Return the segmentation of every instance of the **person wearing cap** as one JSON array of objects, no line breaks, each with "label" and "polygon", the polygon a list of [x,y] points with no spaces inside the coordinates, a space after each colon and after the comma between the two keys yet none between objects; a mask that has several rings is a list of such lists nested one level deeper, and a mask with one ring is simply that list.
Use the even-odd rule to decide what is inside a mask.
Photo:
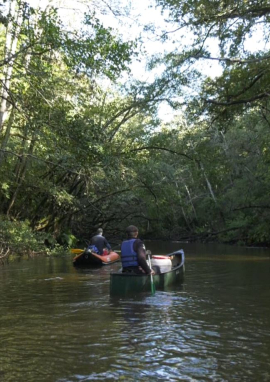
[{"label": "person wearing cap", "polygon": [[126,228],[127,236],[127,240],[123,241],[121,246],[121,250],[122,272],[124,273],[128,272],[138,274],[154,274],[154,272],[149,266],[146,260],[146,254],[145,247],[142,241],[138,237],[138,228],[132,225]]},{"label": "person wearing cap", "polygon": [[[106,255],[111,252],[111,247],[108,241],[107,240],[103,235],[103,229],[101,228],[100,227],[97,231],[96,235],[91,238],[89,247],[88,248],[93,250],[95,252],[100,255]],[[104,251],[104,247],[108,249],[108,251]]]}]

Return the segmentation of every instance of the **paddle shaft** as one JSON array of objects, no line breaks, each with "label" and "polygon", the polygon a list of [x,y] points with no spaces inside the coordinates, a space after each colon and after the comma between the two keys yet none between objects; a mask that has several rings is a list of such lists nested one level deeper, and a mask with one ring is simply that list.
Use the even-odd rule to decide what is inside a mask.
[{"label": "paddle shaft", "polygon": [[[151,294],[153,295],[155,292],[155,286],[153,280],[153,275],[151,272],[150,276],[151,288]],[[151,269],[152,272],[151,263],[149,251],[147,251],[148,261],[149,268]]]}]

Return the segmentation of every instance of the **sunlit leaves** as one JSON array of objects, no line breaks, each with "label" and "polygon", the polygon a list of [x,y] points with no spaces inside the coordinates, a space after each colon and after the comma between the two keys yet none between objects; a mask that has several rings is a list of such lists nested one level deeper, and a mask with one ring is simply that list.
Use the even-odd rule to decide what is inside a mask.
[{"label": "sunlit leaves", "polygon": [[102,73],[110,79],[116,79],[123,70],[128,70],[128,63],[130,63],[135,46],[135,42],[124,42],[114,35],[112,30],[104,27],[100,22],[93,14],[89,15],[86,15],[84,29],[74,35],[68,34],[66,35],[65,40],[66,61],[68,65],[71,65],[79,71],[90,75],[90,76],[97,75]]},{"label": "sunlit leaves", "polygon": [[[225,109],[232,109],[241,112],[241,108],[234,105],[242,105],[242,108],[247,108],[254,103],[259,104],[261,100],[268,97],[270,78],[268,74],[269,58],[269,22],[270,7],[267,1],[227,1],[187,0],[183,1],[173,0],[157,0],[156,3],[161,6],[164,11],[169,10],[170,16],[167,20],[167,29],[164,33],[174,39],[176,49],[167,54],[163,60],[167,67],[163,77],[170,78],[169,88],[177,95],[186,94],[183,81],[175,76],[175,73],[181,73],[181,77],[186,77],[194,90],[186,101],[188,104],[194,97],[193,104],[201,105],[196,114],[203,114],[215,111],[221,115]],[[224,71],[223,75],[219,78],[208,69],[211,80],[207,79],[204,84],[203,79],[195,75],[195,70],[202,68],[203,73],[207,72],[203,66],[210,66],[212,62],[218,62]],[[212,98],[213,92],[217,93],[215,99]],[[183,31],[187,32],[183,39]],[[260,42],[256,42],[260,36]],[[159,64],[163,59],[159,58]],[[211,81],[212,86],[208,87]]]}]

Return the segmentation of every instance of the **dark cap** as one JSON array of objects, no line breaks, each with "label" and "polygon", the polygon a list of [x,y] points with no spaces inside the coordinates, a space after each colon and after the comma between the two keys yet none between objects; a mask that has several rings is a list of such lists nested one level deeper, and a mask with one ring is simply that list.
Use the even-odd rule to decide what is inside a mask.
[{"label": "dark cap", "polygon": [[138,232],[138,228],[136,226],[132,225],[131,225],[127,227],[126,231],[129,235],[129,233]]}]

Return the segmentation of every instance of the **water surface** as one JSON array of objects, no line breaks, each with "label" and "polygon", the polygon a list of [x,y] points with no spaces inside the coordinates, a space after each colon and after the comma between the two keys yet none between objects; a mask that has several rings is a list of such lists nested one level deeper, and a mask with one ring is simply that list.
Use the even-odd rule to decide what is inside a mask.
[{"label": "water surface", "polygon": [[73,268],[70,255],[62,258],[39,258],[10,263],[0,268],[0,381],[9,382],[25,381],[29,382],[46,381],[50,382],[85,381],[225,381],[270,382],[270,250],[249,249],[212,245],[197,245],[173,243],[150,243],[146,245],[153,253],[164,254],[183,247],[186,255],[186,270],[184,283],[165,291],[157,291],[153,297],[151,293],[129,298],[110,298],[109,293],[109,273],[119,267],[119,263],[94,269],[82,270]]}]

